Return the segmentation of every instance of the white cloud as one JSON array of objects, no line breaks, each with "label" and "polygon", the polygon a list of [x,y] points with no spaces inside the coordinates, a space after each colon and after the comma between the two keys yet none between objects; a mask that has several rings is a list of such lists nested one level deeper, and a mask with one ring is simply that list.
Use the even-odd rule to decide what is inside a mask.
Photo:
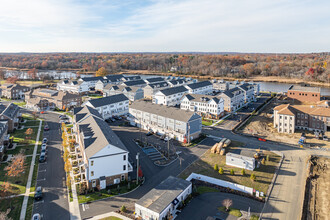
[{"label": "white cloud", "polygon": [[120,1],[90,1],[88,4],[71,0],[67,1],[63,0],[13,0],[1,5],[0,12],[0,51],[108,51],[219,51],[256,52],[297,52],[330,51],[330,45],[330,28],[326,21],[330,21],[329,8],[330,4],[326,1],[293,1],[283,0],[275,1],[253,0],[238,0],[234,1],[220,0],[185,0],[181,1],[169,0],[156,0],[146,6],[135,6],[135,1],[124,2]]}]

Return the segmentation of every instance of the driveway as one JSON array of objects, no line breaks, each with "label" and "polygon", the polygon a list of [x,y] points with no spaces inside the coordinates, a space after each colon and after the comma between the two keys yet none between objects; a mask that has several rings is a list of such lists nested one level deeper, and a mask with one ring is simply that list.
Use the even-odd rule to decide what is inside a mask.
[{"label": "driveway", "polygon": [[46,113],[41,116],[49,126],[50,130],[44,132],[43,137],[46,137],[48,140],[48,153],[47,162],[39,164],[38,174],[37,181],[37,186],[42,186],[44,194],[43,200],[39,201],[35,201],[33,209],[33,213],[40,213],[45,220],[56,219],[61,219],[65,220],[70,218],[69,206],[68,201],[65,174],[64,167],[64,163],[61,154],[61,136],[60,125],[58,122],[58,114],[50,113]]},{"label": "driveway", "polygon": [[192,199],[190,203],[183,209],[181,213],[179,213],[177,219],[180,220],[188,220],[192,219],[197,220],[205,220],[209,216],[216,218],[230,220],[238,218],[219,211],[217,208],[221,206],[224,199],[231,199],[233,202],[232,208],[233,207],[247,212],[250,207],[250,213],[260,213],[264,204],[255,200],[228,193],[216,192],[211,192],[209,193],[205,193],[198,196]]}]

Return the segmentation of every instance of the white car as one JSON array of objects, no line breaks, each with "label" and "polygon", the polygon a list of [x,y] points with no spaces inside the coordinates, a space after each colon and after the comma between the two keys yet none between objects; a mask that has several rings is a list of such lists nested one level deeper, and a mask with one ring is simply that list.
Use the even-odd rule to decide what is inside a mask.
[{"label": "white car", "polygon": [[37,213],[32,216],[32,220],[41,220],[41,215],[38,213]]}]

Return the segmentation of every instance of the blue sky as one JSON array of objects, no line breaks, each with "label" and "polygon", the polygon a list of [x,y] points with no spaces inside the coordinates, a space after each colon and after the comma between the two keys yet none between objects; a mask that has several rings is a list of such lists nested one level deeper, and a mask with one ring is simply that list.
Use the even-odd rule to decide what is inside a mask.
[{"label": "blue sky", "polygon": [[0,7],[0,52],[169,52],[174,51],[185,52],[189,51],[204,52],[330,52],[330,1],[326,0],[307,1],[303,0],[278,0],[274,1],[266,0],[152,0],[146,1],[138,0],[52,0],[2,0]]}]

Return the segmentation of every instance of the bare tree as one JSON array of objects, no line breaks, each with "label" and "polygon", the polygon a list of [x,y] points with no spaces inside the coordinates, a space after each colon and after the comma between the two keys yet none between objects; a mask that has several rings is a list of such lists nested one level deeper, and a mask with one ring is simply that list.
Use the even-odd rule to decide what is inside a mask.
[{"label": "bare tree", "polygon": [[224,200],[223,200],[222,204],[226,209],[226,211],[228,211],[231,205],[232,206],[233,205],[233,201],[230,199],[226,199]]}]

